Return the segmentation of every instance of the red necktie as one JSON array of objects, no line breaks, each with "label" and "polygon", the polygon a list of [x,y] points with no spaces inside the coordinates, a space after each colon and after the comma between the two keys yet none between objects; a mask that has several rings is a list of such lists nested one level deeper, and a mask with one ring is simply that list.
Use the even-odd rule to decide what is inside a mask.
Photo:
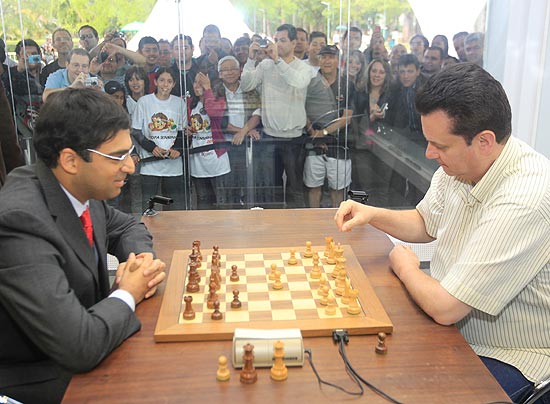
[{"label": "red necktie", "polygon": [[91,247],[94,243],[93,238],[93,227],[91,218],[89,208],[87,208],[80,217],[80,219],[82,223],[84,231]]}]

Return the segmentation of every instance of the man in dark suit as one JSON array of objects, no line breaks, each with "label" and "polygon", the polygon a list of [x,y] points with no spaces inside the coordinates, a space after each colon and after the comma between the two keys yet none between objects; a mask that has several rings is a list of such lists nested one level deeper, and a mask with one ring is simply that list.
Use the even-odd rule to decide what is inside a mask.
[{"label": "man in dark suit", "polygon": [[[164,263],[153,257],[152,238],[143,224],[103,202],[118,195],[127,175],[133,173],[135,168],[130,155],[132,144],[129,131],[130,123],[125,111],[102,93],[91,89],[69,89],[52,95],[42,110],[36,125],[34,142],[38,158],[36,165],[17,168],[9,176],[0,193],[0,392],[26,403],[60,402],[72,374],[91,370],[128,337],[139,330],[141,324],[134,313],[135,305],[155,293],[158,284],[165,278]],[[118,268],[115,284],[110,292],[106,258],[107,252],[115,255],[122,263]],[[87,217],[89,211],[92,225],[81,218]]]}]

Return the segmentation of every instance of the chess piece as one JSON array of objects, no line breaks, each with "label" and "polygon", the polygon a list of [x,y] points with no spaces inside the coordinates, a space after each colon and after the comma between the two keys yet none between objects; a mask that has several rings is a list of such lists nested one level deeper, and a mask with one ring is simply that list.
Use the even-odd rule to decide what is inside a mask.
[{"label": "chess piece", "polygon": [[200,249],[200,241],[196,240],[194,241],[193,242],[193,249],[196,249],[196,251],[198,258],[199,261],[202,262],[202,255]]},{"label": "chess piece", "polygon": [[298,262],[295,255],[296,253],[295,249],[291,249],[290,252],[290,256],[288,260],[288,265],[297,265]]},{"label": "chess piece", "polygon": [[257,380],[257,374],[256,370],[253,365],[254,355],[253,350],[254,346],[250,344],[243,345],[244,352],[243,357],[243,361],[244,365],[241,371],[240,375],[240,379],[241,383],[248,384],[254,384]]},{"label": "chess piece", "polygon": [[331,243],[333,242],[333,238],[332,236],[328,236],[326,237],[325,238],[325,244],[326,242],[324,253],[323,255],[328,258],[329,252],[331,249]]},{"label": "chess piece", "polygon": [[238,282],[239,280],[239,276],[237,272],[237,266],[232,264],[231,269],[230,281],[234,282]]},{"label": "chess piece", "polygon": [[219,381],[224,382],[229,380],[230,378],[230,373],[227,364],[228,361],[226,356],[222,355],[218,357],[218,369],[216,375],[216,379]]},{"label": "chess piece", "polygon": [[325,285],[324,285],[320,293],[321,297],[320,304],[325,306],[328,305],[329,290],[330,290],[329,286]]},{"label": "chess piece", "polygon": [[375,348],[375,353],[383,355],[387,354],[387,348],[385,343],[386,335],[385,333],[381,332],[378,335],[377,344]]},{"label": "chess piece", "polygon": [[270,373],[273,380],[278,381],[285,381],[288,377],[288,370],[283,360],[284,354],[284,344],[280,341],[276,341],[274,344],[274,354],[273,352],[274,359],[274,363],[271,369]]},{"label": "chess piece", "polygon": [[359,291],[354,289],[353,289],[348,293],[350,294],[349,299],[349,305],[347,309],[347,314],[357,315],[361,313],[361,309],[357,301],[357,299]]},{"label": "chess piece", "polygon": [[306,241],[306,248],[304,253],[303,254],[304,257],[307,258],[313,258],[312,245],[311,241]]},{"label": "chess piece", "polygon": [[269,280],[275,280],[275,274],[277,270],[277,267],[275,263],[272,263],[270,267],[271,269],[271,271],[269,275]]},{"label": "chess piece", "polygon": [[319,257],[317,253],[315,251],[313,254],[313,265],[312,269],[310,273],[310,277],[313,279],[320,279],[321,277],[321,270],[319,266]]},{"label": "chess piece", "polygon": [[351,289],[350,281],[347,278],[345,281],[344,292],[342,296],[341,302],[346,305],[348,305],[350,300],[350,295],[349,293]]},{"label": "chess piece", "polygon": [[213,305],[214,305],[214,311],[211,316],[211,319],[214,320],[221,320],[223,319],[223,315],[220,311],[219,309],[220,307],[220,302],[217,300],[216,300]]},{"label": "chess piece", "polygon": [[239,290],[233,290],[233,299],[231,303],[231,308],[236,309],[241,308],[242,304],[239,299]]},{"label": "chess piece", "polygon": [[318,295],[321,295],[323,289],[327,284],[327,280],[324,274],[322,274],[319,282]]},{"label": "chess piece", "polygon": [[334,297],[332,296],[328,296],[327,301],[327,305],[325,309],[325,314],[331,316],[337,315],[336,314],[336,301]]},{"label": "chess piece", "polygon": [[332,240],[330,247],[329,252],[328,250],[328,255],[326,259],[326,263],[330,265],[334,265],[336,264],[335,255],[335,250],[334,252],[335,247],[334,243]]},{"label": "chess piece", "polygon": [[183,318],[186,320],[191,320],[195,319],[195,312],[192,307],[192,303],[193,299],[192,296],[185,296],[184,299],[185,304],[185,308],[183,314]]},{"label": "chess piece", "polygon": [[207,308],[210,309],[214,309],[214,302],[218,300],[218,297],[216,291],[216,287],[215,282],[211,281],[209,284],[209,294],[207,298]]},{"label": "chess piece", "polygon": [[279,290],[283,288],[283,284],[281,281],[281,272],[277,270],[275,272],[275,281],[273,284],[273,289],[278,290]]},{"label": "chess piece", "polygon": [[198,292],[200,288],[199,283],[200,277],[197,272],[197,267],[201,265],[196,258],[196,254],[191,254],[190,257],[191,261],[189,263],[189,268],[188,279],[186,287],[186,291],[189,293],[194,293]]},{"label": "chess piece", "polygon": [[[336,281],[336,287],[335,294],[339,296],[343,296],[344,294],[346,283],[347,273],[345,268],[342,268],[339,272],[338,277]],[[344,258],[339,258],[339,260],[346,259]]]}]

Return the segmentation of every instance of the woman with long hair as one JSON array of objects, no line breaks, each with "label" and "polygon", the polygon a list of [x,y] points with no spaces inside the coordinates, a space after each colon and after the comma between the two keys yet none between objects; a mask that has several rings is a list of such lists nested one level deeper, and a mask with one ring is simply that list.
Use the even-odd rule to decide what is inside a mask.
[{"label": "woman with long hair", "polygon": [[378,206],[382,206],[387,195],[389,176],[391,172],[387,170],[385,164],[372,152],[373,138],[374,134],[383,136],[383,122],[390,92],[391,72],[388,62],[381,59],[375,59],[369,63],[364,75],[358,80],[355,98],[355,117],[352,122],[355,150],[352,156],[352,181],[354,189],[366,191],[370,196],[370,202]]}]

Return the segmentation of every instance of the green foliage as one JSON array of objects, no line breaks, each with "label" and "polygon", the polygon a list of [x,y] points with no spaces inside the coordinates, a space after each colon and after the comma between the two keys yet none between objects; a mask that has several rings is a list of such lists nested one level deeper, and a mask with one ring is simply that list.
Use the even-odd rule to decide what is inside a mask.
[{"label": "green foliage", "polygon": [[[39,43],[44,43],[46,37],[50,35],[58,27],[63,27],[72,32],[75,37],[79,27],[84,24],[89,24],[95,27],[100,34],[111,28],[119,28],[133,21],[145,21],[157,0],[18,0],[0,0],[0,6],[3,10],[5,26],[2,36],[9,40],[19,41],[24,34],[25,38],[33,38]],[[19,1],[22,5],[19,11]],[[23,25],[23,33],[20,26]]]},{"label": "green foliage", "polygon": [[[157,0],[0,0],[0,6],[3,10],[5,24],[3,37],[10,41],[17,41],[22,38],[21,24],[25,38],[33,38],[39,43],[44,43],[45,39],[57,26],[66,28],[76,36],[77,29],[84,24],[89,24],[95,27],[101,35],[108,29],[117,28],[134,21],[145,21]],[[288,22],[310,31],[317,30],[325,32],[328,19],[333,33],[338,25],[356,25],[366,32],[370,31],[377,23],[392,29],[399,29],[398,16],[405,12],[410,12],[410,6],[407,0],[354,0],[342,1],[343,7],[340,11],[341,0],[232,0],[233,5],[241,12],[250,28],[261,32],[265,15],[267,34],[272,34],[280,24]],[[348,3],[351,11],[348,22]]]}]

